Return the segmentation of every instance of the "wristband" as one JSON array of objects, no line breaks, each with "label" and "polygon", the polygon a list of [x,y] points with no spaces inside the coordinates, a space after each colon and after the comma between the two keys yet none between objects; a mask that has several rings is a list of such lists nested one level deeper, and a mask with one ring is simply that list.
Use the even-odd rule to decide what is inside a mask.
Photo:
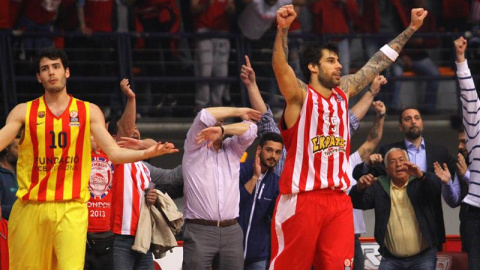
[{"label": "wristband", "polygon": [[224,128],[221,126],[219,126],[221,130],[221,135],[224,135]]},{"label": "wristband", "polygon": [[399,55],[396,51],[391,48],[388,44],[386,44],[379,50],[382,51],[390,60],[395,61]]}]

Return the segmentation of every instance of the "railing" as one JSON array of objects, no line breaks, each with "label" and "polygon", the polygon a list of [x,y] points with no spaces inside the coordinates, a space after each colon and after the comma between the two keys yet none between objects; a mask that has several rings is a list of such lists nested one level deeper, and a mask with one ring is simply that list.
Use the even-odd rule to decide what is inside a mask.
[{"label": "railing", "polygon": [[[257,80],[266,101],[275,107],[283,108],[283,100],[278,92],[271,65],[271,55],[274,36],[269,34],[260,41],[252,42],[237,34],[198,34],[184,33],[175,35],[159,33],[126,33],[94,34],[90,39],[75,33],[53,33],[49,36],[59,44],[63,44],[71,62],[70,66],[71,76],[68,80],[69,92],[82,99],[93,102],[103,107],[110,107],[112,114],[120,114],[125,101],[119,89],[119,81],[125,77],[130,79],[131,84],[137,95],[138,112],[146,116],[192,116],[195,109],[194,99],[196,82],[229,82],[230,97],[225,96],[226,105],[234,104],[248,106],[248,99],[239,78],[240,69],[244,61],[244,54],[247,53],[257,74]],[[15,36],[9,31],[0,32],[0,69],[2,96],[2,118],[6,117],[9,111],[19,102],[24,102],[39,96],[44,91],[36,80],[32,63],[32,56],[37,52],[25,52],[20,45],[22,38],[30,38],[41,37],[36,33],[24,33],[20,36]],[[231,44],[228,65],[228,77],[198,78],[194,73],[195,53],[194,43],[197,38],[216,37],[227,38]],[[351,55],[350,70],[357,70],[368,60],[361,45],[364,40],[379,38],[393,38],[393,35],[331,35],[321,37],[309,34],[291,34],[288,40],[297,40],[300,44],[306,40],[337,39],[348,38],[351,44],[350,55]],[[453,69],[454,61],[453,40],[459,35],[454,33],[423,34],[417,33],[417,37],[435,37],[442,41],[440,47],[427,50],[437,66]],[[437,76],[417,76],[388,76],[389,82],[402,81],[420,82],[437,79],[440,83],[454,81],[452,74],[441,74]],[[477,66],[479,61],[475,59],[469,61],[470,66]],[[458,105],[447,109],[447,111],[458,110]],[[142,43],[148,46],[141,48]],[[172,42],[177,46],[171,47]]]}]

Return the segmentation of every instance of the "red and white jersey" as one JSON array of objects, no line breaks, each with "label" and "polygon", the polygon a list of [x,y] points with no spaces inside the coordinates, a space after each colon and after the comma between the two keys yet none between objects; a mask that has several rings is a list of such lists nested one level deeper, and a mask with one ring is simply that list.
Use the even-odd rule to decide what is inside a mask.
[{"label": "red and white jersey", "polygon": [[124,235],[130,235],[134,236],[136,233],[140,212],[142,197],[146,188],[151,180],[148,168],[141,162],[137,162],[133,163],[115,165],[113,192],[114,192],[112,217],[113,227],[112,229],[114,233]]},{"label": "red and white jersey", "polygon": [[350,149],[348,103],[345,93],[337,87],[332,90],[331,98],[325,98],[315,91],[309,85],[305,101],[295,125],[285,130],[283,117],[280,122],[280,129],[287,152],[284,169],[280,179],[280,194],[288,194],[330,188],[344,191],[349,188],[350,184],[348,173]]},{"label": "red and white jersey", "polygon": [[106,154],[99,150],[99,154],[92,151],[92,158],[90,178],[88,188],[91,197],[87,204],[89,215],[88,232],[102,232],[110,230],[112,195],[113,174],[114,170],[113,165],[106,155]]}]

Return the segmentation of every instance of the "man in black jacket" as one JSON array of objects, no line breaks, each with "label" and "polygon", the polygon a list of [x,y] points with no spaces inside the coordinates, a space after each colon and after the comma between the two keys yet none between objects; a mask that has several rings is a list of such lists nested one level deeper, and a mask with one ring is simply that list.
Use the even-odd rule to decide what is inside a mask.
[{"label": "man in black jacket", "polygon": [[[360,178],[357,185],[352,187],[350,194],[354,208],[363,209],[375,209],[375,227],[374,236],[380,247],[379,251],[383,256],[379,269],[418,269],[424,270],[429,269],[433,270],[436,266],[436,247],[439,243],[435,223],[435,198],[440,196],[442,188],[441,181],[435,174],[422,171],[419,166],[412,162],[408,161],[408,156],[405,150],[398,148],[392,148],[386,154],[386,159],[385,163],[387,174],[377,178],[370,174],[365,175]],[[442,177],[446,182],[450,176],[448,172],[444,172]]]},{"label": "man in black jacket", "polygon": [[[404,134],[405,138],[403,141],[393,143],[381,146],[379,151],[382,156],[377,158],[385,157],[386,152],[393,148],[399,148],[407,151],[410,161],[419,166],[422,171],[434,173],[434,162],[441,164],[446,164],[451,175],[453,177],[455,173],[456,162],[445,147],[427,142],[422,136],[423,128],[423,121],[420,113],[416,108],[408,107],[401,111],[399,119],[399,130]],[[441,193],[437,197],[432,198],[434,202],[435,220],[437,227],[439,250],[441,250],[441,246],[445,241],[445,229],[441,199]],[[385,171],[382,166],[378,166],[370,168],[364,164],[360,164],[354,168],[353,177],[358,180],[363,175],[370,173],[375,176],[384,175]],[[449,181],[448,183],[444,184],[443,189],[452,188],[453,181]],[[444,198],[449,205],[454,204],[449,197],[444,195]]]}]

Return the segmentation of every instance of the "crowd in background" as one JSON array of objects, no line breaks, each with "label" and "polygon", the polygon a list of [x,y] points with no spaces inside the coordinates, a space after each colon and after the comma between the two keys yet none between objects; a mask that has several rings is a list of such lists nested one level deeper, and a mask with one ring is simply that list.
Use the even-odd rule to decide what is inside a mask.
[{"label": "crowd in background", "polygon": [[[0,29],[14,30],[14,59],[30,61],[39,49],[50,46],[65,48],[70,56],[75,74],[83,76],[117,76],[119,72],[112,63],[117,62],[117,40],[112,33],[133,33],[146,34],[133,39],[130,44],[137,53],[133,53],[134,75],[154,77],[188,76],[197,78],[187,102],[193,108],[192,115],[207,106],[231,105],[238,102],[231,93],[232,84],[226,78],[239,70],[232,70],[232,51],[243,49],[248,56],[255,51],[271,50],[273,43],[273,34],[276,29],[274,22],[277,9],[286,4],[294,4],[299,15],[288,31],[298,36],[289,41],[289,61],[301,79],[298,52],[307,36],[338,41],[343,74],[349,74],[361,68],[352,60],[359,55],[353,55],[351,34],[364,34],[363,45],[363,58],[367,59],[395,33],[399,32],[409,23],[409,10],[413,7],[423,7],[431,12],[420,33],[464,32],[471,31],[475,36],[480,18],[480,0],[446,0],[442,1],[414,0],[391,0],[387,1],[367,0],[194,0],[187,1],[167,0],[8,0],[1,3],[0,12]],[[405,71],[413,71],[417,75],[434,77],[439,75],[439,63],[429,55],[430,51],[440,47],[447,47],[451,41],[433,36],[425,38],[413,38],[407,45],[398,62],[387,71],[388,76],[401,77]],[[167,82],[148,82],[138,88],[144,109],[140,109],[139,113],[149,115],[154,108],[171,108],[162,111],[164,115],[171,115],[172,107],[185,104],[172,89],[177,85]],[[267,63],[258,67],[259,77],[272,78],[259,82],[260,90],[269,93],[268,102],[275,107],[283,108],[270,65],[271,53],[264,53],[252,60]],[[424,112],[434,114],[439,81],[430,79],[425,87]],[[392,83],[384,100],[394,111],[399,109],[400,80]],[[121,101],[107,97],[98,102],[103,106],[110,106],[113,112],[121,111]],[[116,96],[120,93],[117,83],[90,87],[92,93],[105,92],[105,88],[116,88]],[[228,34],[236,34],[246,41],[246,48],[239,48]],[[178,38],[185,34],[197,34],[192,38]],[[21,67],[14,72],[23,73]],[[475,47],[475,41],[470,46]]]}]

